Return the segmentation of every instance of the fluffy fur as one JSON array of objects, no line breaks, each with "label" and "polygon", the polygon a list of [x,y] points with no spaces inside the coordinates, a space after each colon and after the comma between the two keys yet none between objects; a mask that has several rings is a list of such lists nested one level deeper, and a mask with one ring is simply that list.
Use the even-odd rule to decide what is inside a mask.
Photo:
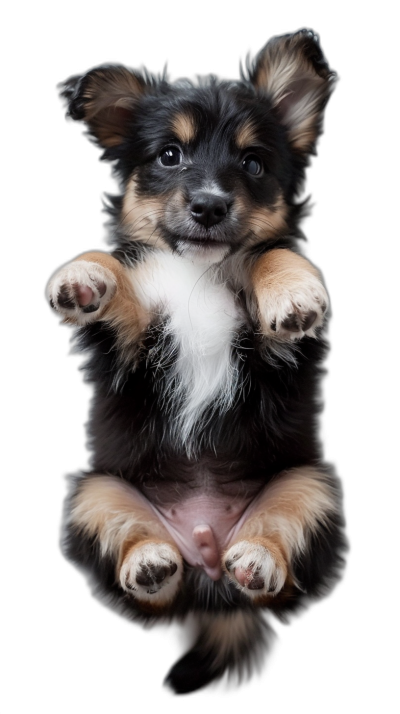
[{"label": "fluffy fur", "polygon": [[329,300],[319,271],[301,255],[299,222],[304,208],[297,200],[308,161],[321,129],[324,109],[335,82],[313,32],[306,30],[271,40],[237,81],[221,82],[214,77],[174,83],[120,66],[103,66],[68,80],[61,89],[71,118],[83,121],[121,182],[121,195],[109,199],[112,253],[85,253],[57,272],[48,285],[50,305],[76,328],[77,345],[88,354],[85,373],[95,388],[89,431],[92,454],[92,472],[75,477],[66,509],[66,554],[89,570],[97,587],[127,614],[147,620],[196,613],[199,630],[195,646],[170,672],[166,681],[178,693],[193,691],[228,671],[249,671],[266,643],[267,630],[259,609],[265,606],[281,617],[311,596],[325,592],[339,574],[344,546],[340,486],[331,468],[324,464],[316,430],[319,401],[318,383],[326,350],[324,331]]}]

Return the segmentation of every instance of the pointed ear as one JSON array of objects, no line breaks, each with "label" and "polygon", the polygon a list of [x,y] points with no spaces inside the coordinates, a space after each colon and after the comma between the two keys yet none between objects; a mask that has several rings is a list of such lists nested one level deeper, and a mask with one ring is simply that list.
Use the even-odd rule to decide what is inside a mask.
[{"label": "pointed ear", "polygon": [[87,123],[90,132],[95,138],[100,146],[107,148],[115,147],[122,143],[128,133],[130,124],[137,104],[140,98],[149,86],[154,83],[150,77],[145,79],[141,75],[121,66],[101,66],[90,71],[84,75],[71,77],[61,87],[61,96],[67,99],[68,105],[67,115],[76,120],[83,120]]},{"label": "pointed ear", "polygon": [[333,89],[336,76],[329,68],[320,49],[318,38],[311,30],[302,30],[291,35],[286,35],[274,38],[261,50],[250,70],[250,80],[258,91],[269,96],[282,122],[286,126],[292,148],[301,153],[312,153],[318,136],[322,127],[323,110]]}]

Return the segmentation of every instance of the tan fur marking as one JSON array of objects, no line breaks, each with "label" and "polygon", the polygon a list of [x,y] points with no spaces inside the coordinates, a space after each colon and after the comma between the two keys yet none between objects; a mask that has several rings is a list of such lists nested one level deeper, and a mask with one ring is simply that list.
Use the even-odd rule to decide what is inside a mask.
[{"label": "tan fur marking", "polygon": [[131,487],[120,479],[112,476],[96,476],[86,479],[82,485],[75,499],[71,513],[71,523],[77,528],[98,539],[103,555],[109,554],[115,557],[117,561],[121,561],[122,553],[126,558],[126,547],[133,547],[135,543],[147,539],[152,541],[157,540],[168,543],[175,547],[173,540],[162,524],[150,508],[135,497],[135,493]]},{"label": "tan fur marking", "polygon": [[143,89],[142,85],[136,76],[124,67],[95,70],[91,75],[84,92],[83,96],[87,100],[84,105],[85,119],[89,120],[100,111],[114,105],[129,107],[132,105],[132,98],[135,98],[142,93]]},{"label": "tan fur marking", "polygon": [[[316,531],[320,523],[328,522],[330,517],[337,509],[336,502],[327,482],[325,475],[312,467],[303,467],[282,473],[267,487],[254,512],[246,522],[229,546],[245,541],[265,547],[272,555],[277,565],[286,575],[285,585],[278,598],[285,598],[295,583],[291,570],[292,558],[303,551],[306,546],[308,535]],[[276,597],[265,593],[259,596],[253,591],[253,600],[256,605],[270,604]]]},{"label": "tan fur marking", "polygon": [[193,118],[190,114],[186,113],[179,113],[175,115],[172,121],[171,127],[177,138],[184,144],[186,144],[194,140],[196,133],[197,129]]},{"label": "tan fur marking", "polygon": [[255,209],[254,204],[243,196],[238,196],[235,200],[235,211],[239,220],[242,221],[246,229],[250,232],[249,243],[254,244],[264,240],[285,234],[287,227],[286,219],[288,210],[281,194],[276,200],[273,206]]},{"label": "tan fur marking", "polygon": [[140,305],[135,294],[129,275],[130,269],[124,266],[109,254],[95,251],[84,254],[75,259],[94,262],[110,270],[116,279],[117,287],[115,294],[102,313],[100,319],[107,322],[116,328],[117,338],[123,352],[125,345],[130,345],[138,343],[150,320],[149,316]]},{"label": "tan fur marking", "polygon": [[[309,73],[315,74],[311,65],[291,48],[289,55],[282,51],[278,52],[274,55],[268,49],[260,63],[255,81],[255,85],[257,89],[265,89],[271,94],[275,104],[277,104],[285,98],[290,91],[290,86],[293,82],[306,79]],[[323,79],[317,75],[317,85],[325,83]]]},{"label": "tan fur marking", "polygon": [[131,237],[136,241],[138,240],[144,243],[155,246],[159,249],[166,249],[167,245],[160,235],[157,230],[157,225],[159,218],[165,213],[165,199],[160,198],[146,198],[137,195],[137,186],[135,178],[132,176],[127,188],[123,203],[122,220],[123,225]]},{"label": "tan fur marking", "polygon": [[124,67],[100,69],[93,72],[85,88],[83,96],[86,101],[84,105],[85,118],[101,144],[106,147],[112,147],[120,144],[124,137],[128,120],[134,108],[136,98],[144,91],[141,83],[137,77]]},{"label": "tan fur marking", "polygon": [[123,278],[124,266],[116,259],[108,253],[99,251],[92,251],[79,255],[74,261],[84,260],[90,262],[94,262],[111,271],[116,279],[119,287]]},{"label": "tan fur marking", "polygon": [[242,649],[247,647],[252,638],[256,638],[259,623],[254,617],[254,613],[250,611],[239,609],[233,609],[232,611],[211,613],[209,612],[199,613],[199,618],[202,634],[207,643],[208,647],[212,650],[215,663],[224,663],[230,654],[234,653],[239,657]]},{"label": "tan fur marking", "polygon": [[182,556],[180,554],[178,549],[174,543],[170,536],[168,539],[164,538],[150,537],[152,538],[137,539],[135,536],[132,541],[127,540],[122,549],[121,554],[121,560],[123,561],[129,558],[135,550],[140,548],[144,545],[149,544],[162,544],[166,542],[170,545],[176,554],[178,560],[180,560]]},{"label": "tan fur marking", "polygon": [[271,94],[275,104],[279,104],[292,90],[291,85],[296,82],[309,82],[310,87],[318,89],[326,84],[326,78],[318,75],[309,61],[302,53],[302,43],[301,36],[296,35],[281,40],[281,46],[277,47],[275,43],[267,46],[259,64],[257,74],[254,81],[256,88],[266,90]]},{"label": "tan fur marking", "polygon": [[312,467],[302,467],[285,472],[272,481],[265,491],[255,511],[244,525],[235,541],[244,540],[256,540],[261,537],[260,543],[264,545],[263,539],[273,542],[278,550],[282,549],[288,562],[296,554],[302,551],[305,547],[308,533],[316,531],[319,523],[328,522],[331,514],[335,512],[337,508],[335,499],[329,486],[325,475]]},{"label": "tan fur marking", "polygon": [[306,119],[293,130],[291,135],[293,148],[305,151],[310,149],[314,143],[317,137],[318,114],[314,114]]},{"label": "tan fur marking", "polygon": [[299,275],[305,271],[319,278],[319,273],[317,269],[303,257],[287,249],[275,249],[266,253],[259,258],[254,265],[251,276],[256,294],[273,289],[274,285],[285,283],[290,287],[292,282],[298,280]]},{"label": "tan fur marking", "polygon": [[250,227],[254,235],[261,240],[268,238],[274,237],[278,234],[284,233],[287,228],[286,218],[287,214],[287,207],[283,200],[283,196],[279,196],[274,206],[250,210],[249,221]]},{"label": "tan fur marking", "polygon": [[305,258],[287,249],[276,249],[268,252],[260,257],[256,262],[251,273],[251,278],[257,303],[257,308],[259,312],[259,318],[264,331],[269,332],[270,326],[264,323],[262,306],[267,301],[275,294],[280,294],[285,290],[289,290],[303,281],[309,274],[319,279],[319,272]]},{"label": "tan fur marking", "polygon": [[[326,310],[329,303],[329,299],[317,269],[301,256],[287,249],[274,249],[257,259],[253,266],[250,277],[253,288],[253,301],[249,303],[254,319],[259,320],[262,331],[264,335],[281,340],[301,339],[305,334],[312,337],[317,337],[317,330],[323,323]],[[297,320],[295,329],[291,332],[291,327],[285,327],[285,322],[288,318]],[[307,319],[310,315],[312,319],[311,325],[307,325]]]},{"label": "tan fur marking", "polygon": [[250,122],[247,122],[238,129],[236,136],[236,143],[239,149],[245,149],[250,147],[257,142],[257,136],[254,125]]},{"label": "tan fur marking", "polygon": [[293,147],[301,151],[309,151],[316,139],[318,124],[324,99],[329,94],[332,75],[328,70],[323,69],[323,75],[318,74],[304,52],[303,44],[304,40],[301,32],[289,37],[281,38],[279,42],[273,42],[267,45],[259,61],[254,82],[256,88],[268,93],[276,107],[293,94],[293,102],[291,107],[283,112],[284,116],[284,121],[289,131],[289,138]]}]

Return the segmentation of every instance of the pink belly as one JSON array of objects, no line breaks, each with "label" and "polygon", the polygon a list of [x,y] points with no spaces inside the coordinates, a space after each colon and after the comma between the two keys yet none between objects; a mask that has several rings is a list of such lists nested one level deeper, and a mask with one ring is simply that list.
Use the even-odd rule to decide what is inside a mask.
[{"label": "pink belly", "polygon": [[169,508],[151,506],[173,538],[185,560],[192,566],[202,567],[212,580],[217,580],[222,576],[221,561],[221,555],[235,536],[253,508],[255,498],[241,499],[237,501],[220,496],[212,496],[203,494],[185,500]]}]

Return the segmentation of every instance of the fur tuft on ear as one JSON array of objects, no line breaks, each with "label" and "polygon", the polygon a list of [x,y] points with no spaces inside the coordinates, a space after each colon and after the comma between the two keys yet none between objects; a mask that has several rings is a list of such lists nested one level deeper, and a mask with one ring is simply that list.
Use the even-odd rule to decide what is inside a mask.
[{"label": "fur tuft on ear", "polygon": [[303,29],[293,34],[276,37],[269,41],[256,57],[253,66],[249,68],[249,80],[259,92],[269,95],[273,104],[288,132],[290,144],[295,151],[301,153],[313,153],[316,140],[321,130],[323,111],[334,86],[336,75],[328,66],[320,49],[318,37],[312,30]]},{"label": "fur tuft on ear", "polygon": [[149,76],[144,77],[137,73],[122,66],[109,66],[105,65],[94,69],[84,75],[71,77],[61,85],[61,96],[68,101],[68,110],[67,115],[76,120],[83,120],[87,123],[90,132],[95,138],[99,145],[107,149],[121,144],[128,133],[129,126],[138,101],[143,93],[156,82]]}]

